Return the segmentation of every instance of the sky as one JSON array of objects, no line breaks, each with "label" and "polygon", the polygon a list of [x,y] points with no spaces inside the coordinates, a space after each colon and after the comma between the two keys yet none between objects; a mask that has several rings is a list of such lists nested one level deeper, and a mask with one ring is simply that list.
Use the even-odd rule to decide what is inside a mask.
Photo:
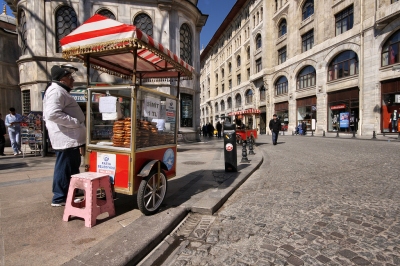
[{"label": "sky", "polygon": [[[200,50],[207,45],[233,6],[237,0],[198,0],[198,7],[200,11],[204,14],[209,15],[206,24],[202,29],[200,36]],[[0,0],[1,14],[5,3],[4,0]],[[7,14],[12,16],[12,12],[7,5]]]},{"label": "sky", "polygon": [[200,49],[204,48],[209,42],[233,6],[236,2],[236,0],[199,0],[197,6],[203,14],[209,15],[205,25],[202,29],[200,36]]}]

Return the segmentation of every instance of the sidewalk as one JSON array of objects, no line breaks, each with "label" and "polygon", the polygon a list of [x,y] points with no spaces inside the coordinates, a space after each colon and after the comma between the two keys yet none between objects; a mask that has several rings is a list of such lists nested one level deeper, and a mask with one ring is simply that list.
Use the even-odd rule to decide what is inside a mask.
[{"label": "sidewalk", "polygon": [[241,164],[242,148],[238,146],[238,173],[225,173],[224,168],[223,139],[208,138],[198,143],[187,143],[178,145],[177,168],[177,176],[168,182],[168,193],[159,213],[152,216],[143,216],[136,206],[136,197],[118,194],[115,202],[116,216],[108,219],[107,214],[99,216],[96,226],[89,228],[85,227],[82,219],[73,219],[68,222],[62,221],[64,207],[56,208],[50,206],[52,196],[51,189],[55,157],[44,157],[26,153],[25,157],[12,155],[11,148],[6,148],[6,156],[0,158],[0,265],[131,265],[135,265],[162,241],[184,218],[189,211],[210,214],[214,213],[241,184],[257,169],[262,162],[261,152],[257,152],[267,140],[265,136],[259,139],[259,145],[254,149],[255,155],[247,155],[251,163]]}]

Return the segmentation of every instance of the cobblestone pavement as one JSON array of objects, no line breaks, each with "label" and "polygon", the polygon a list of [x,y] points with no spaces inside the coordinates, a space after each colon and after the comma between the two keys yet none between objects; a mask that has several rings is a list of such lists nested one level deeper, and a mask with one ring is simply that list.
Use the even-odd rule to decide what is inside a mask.
[{"label": "cobblestone pavement", "polygon": [[169,265],[294,265],[400,265],[400,143],[368,140],[360,140],[294,136],[279,136],[278,145],[273,146],[269,136],[263,136],[258,139],[259,144],[255,152],[264,152],[264,163],[231,197],[218,212],[211,216],[191,214],[173,234],[179,245],[162,264]]}]

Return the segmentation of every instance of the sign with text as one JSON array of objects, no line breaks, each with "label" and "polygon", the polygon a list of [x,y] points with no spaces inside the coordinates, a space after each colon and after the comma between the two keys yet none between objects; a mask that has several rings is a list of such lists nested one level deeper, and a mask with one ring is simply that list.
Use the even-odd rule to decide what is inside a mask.
[{"label": "sign with text", "polygon": [[176,112],[176,101],[168,98],[166,100],[166,122],[174,123],[175,122]]},{"label": "sign with text", "polygon": [[400,94],[396,94],[395,97],[395,103],[400,103]]},{"label": "sign with text", "polygon": [[160,114],[161,104],[160,99],[154,98],[155,97],[146,96],[144,102],[143,115],[144,117],[153,118],[159,118]]},{"label": "sign with text", "polygon": [[111,178],[112,183],[114,183],[114,180],[116,168],[116,154],[100,153],[101,152],[97,153],[97,172],[99,173],[103,173],[109,175]]},{"label": "sign with text", "polygon": [[340,128],[348,128],[349,126],[349,112],[342,112],[344,113],[340,113],[339,120],[340,118],[339,122]]},{"label": "sign with text", "polygon": [[341,104],[339,105],[335,105],[330,107],[331,110],[345,109],[346,107],[346,105],[345,104]]}]

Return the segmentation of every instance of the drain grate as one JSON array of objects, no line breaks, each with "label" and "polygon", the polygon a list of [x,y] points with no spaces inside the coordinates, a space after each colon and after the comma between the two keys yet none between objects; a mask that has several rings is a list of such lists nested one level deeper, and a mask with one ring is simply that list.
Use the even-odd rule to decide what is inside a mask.
[{"label": "drain grate", "polygon": [[189,165],[198,165],[205,164],[205,162],[195,161],[189,161],[185,162],[181,162],[184,164]]}]

